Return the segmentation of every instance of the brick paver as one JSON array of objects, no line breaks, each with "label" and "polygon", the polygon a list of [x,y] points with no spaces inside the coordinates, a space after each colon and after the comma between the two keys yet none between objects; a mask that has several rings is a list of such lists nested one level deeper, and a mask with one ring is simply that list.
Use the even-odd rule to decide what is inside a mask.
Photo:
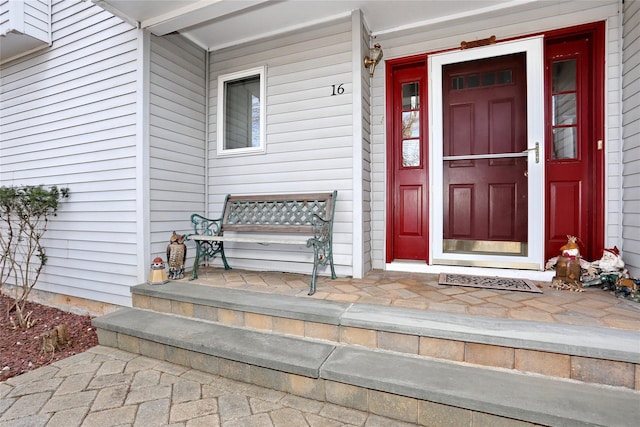
[{"label": "brick paver", "polygon": [[101,427],[112,426],[155,427],[169,425],[173,427],[235,427],[261,426],[270,427],[320,426],[329,427],[415,425],[400,423],[372,414],[309,399],[209,374],[164,361],[156,360],[109,347],[97,346],[84,353],[71,357],[0,383],[0,427],[28,426],[33,427]]}]

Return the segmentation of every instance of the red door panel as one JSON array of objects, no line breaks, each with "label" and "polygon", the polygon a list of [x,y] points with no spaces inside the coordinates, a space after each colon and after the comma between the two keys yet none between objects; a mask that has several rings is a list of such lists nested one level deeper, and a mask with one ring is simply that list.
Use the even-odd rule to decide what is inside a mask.
[{"label": "red door panel", "polygon": [[567,234],[578,237],[582,256],[590,260],[601,258],[603,243],[603,205],[602,144],[598,147],[598,139],[602,140],[602,104],[598,100],[603,86],[602,75],[596,66],[603,59],[598,53],[598,31],[589,31],[584,33],[549,39],[545,49],[546,95],[547,110],[545,167],[547,200],[545,257],[549,258],[558,255],[560,247],[567,242]]},{"label": "red door panel", "polygon": [[516,196],[517,192],[515,183],[506,183],[504,184],[491,184],[489,187],[489,204],[490,208],[489,213],[489,240],[510,241],[520,241],[515,239],[523,238],[517,236],[516,222],[519,215],[513,208],[517,203]]},{"label": "red door panel", "polygon": [[391,72],[391,82],[387,93],[388,101],[392,106],[392,113],[387,123],[391,137],[388,159],[389,182],[390,216],[387,244],[387,262],[397,259],[428,260],[428,179],[427,168],[428,160],[426,146],[427,133],[426,106],[427,102],[426,61],[422,61],[396,67]]},{"label": "red door panel", "polygon": [[449,186],[449,205],[448,209],[450,213],[449,220],[451,229],[450,233],[454,238],[463,239],[469,238],[472,234],[474,228],[472,212],[473,212],[475,187],[472,185],[453,184]]},{"label": "red door panel", "polygon": [[549,218],[548,231],[549,239],[559,245],[555,250],[557,252],[560,246],[566,244],[567,239],[567,235],[578,235],[574,232],[583,227],[582,220],[580,213],[581,199],[581,183],[578,181],[555,181],[549,183],[549,190],[548,197],[550,206],[555,207],[560,207],[560,209],[552,208],[549,209]]},{"label": "red door panel", "polygon": [[424,191],[423,186],[417,185],[413,186],[409,185],[399,187],[400,195],[400,203],[398,207],[400,211],[399,234],[403,236],[415,236],[419,237],[423,236],[423,227],[422,210],[423,204],[422,195]]},{"label": "red door panel", "polygon": [[520,242],[527,242],[528,209],[527,166],[525,157],[513,158],[478,158],[457,160],[454,156],[485,156],[495,154],[518,153],[527,148],[526,133],[526,83],[524,53],[449,65],[444,68],[443,79],[444,161],[443,168],[443,215],[444,239],[488,241],[492,240]]}]

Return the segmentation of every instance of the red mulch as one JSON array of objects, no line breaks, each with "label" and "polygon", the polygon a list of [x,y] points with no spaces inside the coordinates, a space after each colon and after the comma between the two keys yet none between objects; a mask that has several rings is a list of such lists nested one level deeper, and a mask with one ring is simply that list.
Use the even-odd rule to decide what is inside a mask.
[{"label": "red mulch", "polygon": [[[17,323],[15,311],[9,312],[14,300],[8,296],[0,294],[0,381],[49,364],[73,355],[81,353],[98,344],[96,331],[91,324],[91,317],[87,315],[78,315],[32,302],[27,303],[25,313],[32,311],[30,319],[35,319],[36,323],[28,329],[14,328],[11,322],[10,317]],[[67,348],[53,352],[41,353],[42,343],[40,334],[64,323],[66,324],[71,343]]]}]

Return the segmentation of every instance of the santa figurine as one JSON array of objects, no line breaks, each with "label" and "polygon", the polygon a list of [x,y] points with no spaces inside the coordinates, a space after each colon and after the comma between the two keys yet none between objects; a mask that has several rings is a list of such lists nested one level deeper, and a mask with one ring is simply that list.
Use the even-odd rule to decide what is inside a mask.
[{"label": "santa figurine", "polygon": [[616,245],[614,248],[604,249],[603,254],[601,259],[593,262],[593,266],[599,269],[604,273],[608,273],[619,272],[623,270],[625,266],[625,264],[620,255],[620,252]]}]

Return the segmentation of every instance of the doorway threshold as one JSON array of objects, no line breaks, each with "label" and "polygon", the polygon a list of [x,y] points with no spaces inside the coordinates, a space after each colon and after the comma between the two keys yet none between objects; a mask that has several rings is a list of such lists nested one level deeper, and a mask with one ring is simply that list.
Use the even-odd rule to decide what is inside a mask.
[{"label": "doorway threshold", "polygon": [[474,275],[511,278],[528,279],[538,281],[551,282],[556,271],[547,271],[525,270],[499,268],[471,267],[451,265],[429,265],[422,261],[400,260],[385,264],[385,270],[390,271],[437,274],[444,273],[461,274]]}]

